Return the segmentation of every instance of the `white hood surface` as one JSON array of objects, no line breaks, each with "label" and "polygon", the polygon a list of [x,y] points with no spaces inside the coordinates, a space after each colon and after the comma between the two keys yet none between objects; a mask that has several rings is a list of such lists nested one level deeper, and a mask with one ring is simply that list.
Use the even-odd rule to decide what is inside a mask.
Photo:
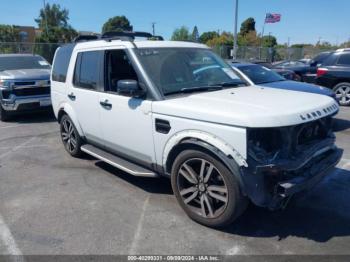
[{"label": "white hood surface", "polygon": [[172,97],[166,100],[153,103],[153,112],[159,114],[221,124],[235,126],[256,128],[261,127],[275,127],[290,126],[305,123],[337,113],[339,108],[335,100],[327,96],[302,92],[275,89],[256,86],[247,87],[233,88],[218,91],[184,94]]}]

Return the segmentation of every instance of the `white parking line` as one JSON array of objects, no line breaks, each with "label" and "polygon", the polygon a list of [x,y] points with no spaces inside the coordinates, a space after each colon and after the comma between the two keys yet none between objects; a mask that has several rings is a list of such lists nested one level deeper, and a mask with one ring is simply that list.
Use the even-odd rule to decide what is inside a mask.
[{"label": "white parking line", "polygon": [[[50,146],[48,145],[31,145],[29,146],[25,146],[17,147],[17,149],[24,149],[39,148],[45,148]],[[14,147],[7,146],[5,147],[0,147],[0,150],[4,150],[11,149]]]},{"label": "white parking line", "polygon": [[144,202],[138,224],[134,236],[131,246],[129,250],[129,254],[131,255],[135,255],[137,250],[138,244],[141,234],[145,213],[146,209],[148,205],[150,196],[147,196],[147,197]]},{"label": "white parking line", "polygon": [[0,237],[1,243],[5,246],[6,250],[9,253],[7,254],[12,256],[9,258],[13,261],[19,262],[23,262],[25,261],[22,253],[18,247],[10,230],[4,221],[0,213]]},{"label": "white parking line", "polygon": [[11,125],[13,126],[8,126],[0,127],[0,129],[2,129],[15,128],[23,125]]}]

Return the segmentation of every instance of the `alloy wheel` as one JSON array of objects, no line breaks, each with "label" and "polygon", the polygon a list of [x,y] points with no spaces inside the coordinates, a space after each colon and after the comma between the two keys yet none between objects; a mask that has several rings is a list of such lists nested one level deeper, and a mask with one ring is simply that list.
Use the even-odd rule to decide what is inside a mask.
[{"label": "alloy wheel", "polygon": [[223,177],[216,167],[211,163],[206,160],[198,158],[188,160],[181,165],[178,173],[177,180],[178,189],[182,199],[186,206],[192,211],[205,218],[216,218],[223,214],[228,204],[228,190]]},{"label": "alloy wheel", "polygon": [[350,103],[350,86],[346,85],[342,85],[337,88],[335,93],[337,98],[340,102],[340,103],[345,104]]},{"label": "alloy wheel", "polygon": [[68,119],[64,119],[62,123],[62,127],[61,132],[62,140],[66,148],[70,153],[74,152],[77,146],[77,135],[74,128],[73,123]]}]

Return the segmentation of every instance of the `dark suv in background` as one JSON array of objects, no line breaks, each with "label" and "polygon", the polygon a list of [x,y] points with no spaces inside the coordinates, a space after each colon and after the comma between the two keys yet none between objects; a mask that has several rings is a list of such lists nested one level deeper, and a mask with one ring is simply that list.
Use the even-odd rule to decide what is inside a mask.
[{"label": "dark suv in background", "polygon": [[340,105],[346,106],[350,106],[350,49],[340,49],[328,56],[328,58],[323,62],[322,66],[318,68],[317,73],[316,84],[333,89],[339,101]]}]

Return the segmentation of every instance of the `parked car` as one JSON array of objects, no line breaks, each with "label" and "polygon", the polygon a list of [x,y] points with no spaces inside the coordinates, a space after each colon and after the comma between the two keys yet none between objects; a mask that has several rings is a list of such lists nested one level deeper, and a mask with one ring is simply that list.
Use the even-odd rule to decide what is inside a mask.
[{"label": "parked car", "polygon": [[335,94],[341,105],[346,106],[350,106],[350,49],[342,49],[333,53],[323,62],[322,66],[318,68],[316,82],[317,84],[328,88],[334,90]]},{"label": "parked car", "polygon": [[51,66],[45,59],[38,55],[26,54],[2,54],[0,57],[0,120],[3,121],[9,120],[10,117],[16,114],[28,111],[47,109],[51,107],[50,88],[50,72]]},{"label": "parked car", "polygon": [[184,211],[194,220],[207,226],[216,227],[232,223],[245,210],[248,198],[256,205],[275,209],[284,206],[293,195],[314,185],[322,179],[341,159],[342,151],[336,147],[331,125],[332,116],[340,109],[334,100],[326,96],[268,88],[246,87],[246,82],[235,73],[232,68],[205,45],[187,42],[157,41],[132,41],[139,33],[115,33],[94,41],[81,42],[61,47],[56,51],[51,78],[52,84],[52,99],[54,112],[60,125],[60,132],[63,144],[70,156],[79,157],[84,152],[110,164],[134,176],[153,177],[164,176],[170,178],[174,194]]},{"label": "parked car", "polygon": [[[255,64],[263,66],[272,70],[283,77],[289,80],[297,81],[301,81],[301,78],[296,74],[293,71],[285,69],[275,69],[271,63],[265,61],[259,60],[249,60],[249,63]],[[237,64],[243,63],[247,63],[247,61],[241,60],[242,61],[236,60],[228,60],[229,63],[239,63]]]},{"label": "parked car", "polygon": [[235,70],[251,85],[256,85],[268,87],[288,90],[305,92],[318,94],[325,95],[331,97],[336,100],[336,96],[333,91],[323,87],[311,84],[299,82],[288,80],[284,78],[280,75],[275,72],[274,71],[260,65],[248,63],[233,63],[232,65]]},{"label": "parked car", "polygon": [[273,69],[277,69],[290,70],[294,72],[298,77],[301,81],[310,83],[314,83],[314,82],[316,75],[317,68],[315,65],[305,64],[304,62],[296,61],[281,61],[283,62],[278,62],[273,64]]}]

